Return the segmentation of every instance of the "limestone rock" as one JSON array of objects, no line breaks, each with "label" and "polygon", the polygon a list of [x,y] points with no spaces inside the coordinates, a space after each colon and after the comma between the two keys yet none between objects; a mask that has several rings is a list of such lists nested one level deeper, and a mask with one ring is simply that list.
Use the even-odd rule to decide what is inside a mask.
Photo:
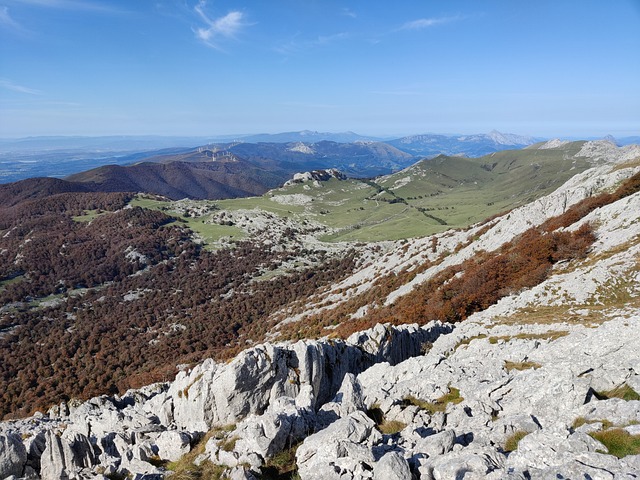
[{"label": "limestone rock", "polygon": [[397,452],[388,452],[375,464],[373,476],[373,480],[411,480],[412,477],[408,462],[404,457]]},{"label": "limestone rock", "polygon": [[540,470],[549,467],[557,467],[573,460],[577,455],[596,452],[603,449],[603,445],[588,435],[578,432],[571,434],[567,431],[558,430],[553,432],[543,431],[535,432],[526,436],[519,442],[517,450],[510,455],[507,462],[509,466],[525,470],[533,465]]},{"label": "limestone rock", "polygon": [[416,453],[423,453],[429,456],[430,458],[450,452],[452,450],[456,437],[454,430],[446,430],[439,433],[434,434],[418,440],[413,450]]},{"label": "limestone rock", "polygon": [[87,437],[80,433],[69,431],[65,431],[60,437],[51,431],[47,431],[46,436],[46,446],[41,459],[41,476],[43,480],[51,480],[65,478],[82,469],[93,466],[95,459],[93,448]]},{"label": "limestone rock", "polygon": [[262,416],[252,415],[239,424],[233,434],[237,439],[234,451],[241,455],[258,454],[264,459],[268,458],[303,439],[314,429],[315,417],[307,410],[297,408],[295,400],[289,397],[279,397]]},{"label": "limestone rock", "polygon": [[23,443],[20,437],[14,434],[9,433],[9,434],[0,435],[0,478],[5,478],[14,475],[18,477],[22,475],[25,466],[27,461],[27,452]]},{"label": "limestone rock", "polygon": [[344,417],[355,411],[361,410],[365,410],[364,400],[361,386],[353,373],[347,373],[339,390],[332,401],[324,404],[319,411],[320,423],[327,425],[338,418]]},{"label": "limestone rock", "polygon": [[371,447],[381,440],[381,435],[375,428],[374,422],[363,412],[357,411],[344,418],[339,419],[325,429],[306,438],[302,445],[297,449],[296,456],[300,476],[303,480],[340,479],[342,475],[348,472],[353,472],[359,467],[371,471],[375,462]]},{"label": "limestone rock", "polygon": [[464,472],[464,479],[483,479],[491,472],[501,469],[504,465],[504,457],[495,450],[490,448],[476,448],[468,447],[459,451],[453,451],[441,456],[435,457],[435,460],[429,462],[426,477],[435,480],[445,480],[458,478],[461,472]]},{"label": "limestone rock", "polygon": [[157,454],[162,460],[175,461],[179,460],[184,455],[190,451],[191,436],[184,432],[178,431],[166,431],[159,434],[159,435],[154,442],[157,448]]},{"label": "limestone rock", "polygon": [[615,425],[628,425],[636,422],[640,422],[640,401],[626,401],[617,398],[607,399],[608,400],[593,401],[581,407],[576,413],[580,416],[590,421],[599,420],[607,420]]}]

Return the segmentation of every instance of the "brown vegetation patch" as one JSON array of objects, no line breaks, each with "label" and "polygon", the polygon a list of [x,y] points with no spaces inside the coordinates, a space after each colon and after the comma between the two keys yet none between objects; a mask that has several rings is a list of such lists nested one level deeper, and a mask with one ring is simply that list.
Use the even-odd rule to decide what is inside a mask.
[{"label": "brown vegetation patch", "polygon": [[[371,290],[373,299],[364,294],[350,302],[345,302],[331,312],[324,312],[283,328],[283,338],[320,337],[328,333],[325,327],[332,326],[331,336],[345,338],[354,332],[371,327],[378,323],[402,324],[407,323],[424,324],[433,319],[451,322],[459,322],[476,312],[484,310],[502,298],[539,284],[545,280],[556,263],[569,260],[584,259],[595,238],[592,227],[586,223],[573,232],[557,230],[573,224],[595,209],[616,201],[640,190],[640,173],[626,180],[614,193],[604,193],[584,200],[571,207],[563,214],[548,220],[539,227],[530,229],[494,252],[478,252],[475,257],[457,265],[449,267],[398,300],[392,306],[380,306],[388,294],[407,282],[407,278],[397,277],[386,277],[384,287]],[[370,312],[360,318],[351,320],[351,315],[364,305],[371,306]]]},{"label": "brown vegetation patch", "polygon": [[[247,347],[246,340],[261,341],[270,327],[269,316],[294,300],[307,297],[321,287],[337,282],[351,272],[355,262],[355,251],[336,259],[320,251],[309,252],[299,249],[285,251],[249,242],[237,242],[233,248],[210,252],[192,241],[190,231],[181,223],[164,213],[136,207],[123,209],[127,195],[108,196],[101,204],[95,194],[84,197],[76,193],[73,198],[61,196],[38,203],[25,218],[0,217],[10,228],[0,238],[0,271],[13,281],[1,283],[0,300],[6,303],[20,301],[0,311],[0,416],[23,416],[70,398],[86,399],[96,395],[122,393],[128,389],[174,378],[176,364],[197,362],[208,356],[223,358]],[[259,282],[252,280],[265,267],[276,267],[299,255],[313,256],[319,265]],[[90,223],[76,223],[71,217],[82,210],[105,208],[122,209],[96,218]],[[53,294],[61,300],[46,307],[34,300]],[[133,251],[145,256],[144,261],[136,255],[126,255]],[[23,258],[17,272],[15,258]],[[129,296],[130,292],[145,292],[138,296]],[[77,295],[78,287],[86,287]]]},{"label": "brown vegetation patch", "polygon": [[522,430],[518,430],[506,439],[504,447],[504,452],[511,452],[516,450],[520,441],[526,436],[528,435],[528,432]]},{"label": "brown vegetation patch", "polygon": [[542,367],[542,365],[536,362],[530,361],[515,362],[509,361],[504,361],[504,368],[509,372],[513,371],[511,370],[522,371],[532,369],[537,369]]},{"label": "brown vegetation patch", "polygon": [[465,399],[460,396],[460,391],[456,388],[450,387],[448,393],[441,396],[434,401],[426,401],[418,399],[413,396],[409,396],[405,397],[404,402],[409,405],[413,405],[425,410],[431,414],[438,412],[445,412],[448,404],[457,404],[463,401]]}]

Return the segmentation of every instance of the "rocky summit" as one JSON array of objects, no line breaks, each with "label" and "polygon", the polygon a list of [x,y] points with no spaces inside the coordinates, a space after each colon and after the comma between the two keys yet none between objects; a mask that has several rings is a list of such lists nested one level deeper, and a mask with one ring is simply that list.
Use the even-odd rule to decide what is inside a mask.
[{"label": "rocky summit", "polygon": [[[0,423],[0,478],[84,479],[95,478],[250,478],[353,479],[639,479],[640,475],[640,195],[637,191],[613,197],[557,230],[575,233],[589,223],[595,236],[587,255],[555,263],[545,279],[532,287],[510,288],[498,301],[454,324],[433,320],[421,324],[397,325],[381,323],[342,339],[332,336],[330,327],[322,340],[274,341],[251,346],[226,363],[209,359],[191,368],[184,367],[172,382],[158,383],[117,396],[100,396],[84,402],[67,401],[33,417]],[[386,245],[371,262],[364,262],[334,289],[355,285],[360,293],[369,289],[382,274],[409,266],[417,258],[442,258],[350,315],[354,323],[376,305],[394,306],[448,267],[501,248],[527,231],[603,192],[611,192],[640,172],[639,147],[620,149],[603,141],[586,144],[583,153],[594,164],[551,194],[469,229]],[[345,305],[349,299],[328,288],[307,307],[318,316]],[[300,313],[281,322],[286,326],[304,319]]]}]

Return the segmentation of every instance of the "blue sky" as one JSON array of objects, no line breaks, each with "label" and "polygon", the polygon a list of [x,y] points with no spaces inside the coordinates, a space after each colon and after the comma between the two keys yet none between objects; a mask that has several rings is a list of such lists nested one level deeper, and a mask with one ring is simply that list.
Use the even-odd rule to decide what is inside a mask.
[{"label": "blue sky", "polygon": [[640,0],[535,0],[468,1],[202,0],[0,0],[0,137],[43,135],[214,135],[304,130],[348,131],[372,135],[399,135],[421,133],[478,133],[496,129],[506,132],[552,137],[557,136],[640,135]]}]

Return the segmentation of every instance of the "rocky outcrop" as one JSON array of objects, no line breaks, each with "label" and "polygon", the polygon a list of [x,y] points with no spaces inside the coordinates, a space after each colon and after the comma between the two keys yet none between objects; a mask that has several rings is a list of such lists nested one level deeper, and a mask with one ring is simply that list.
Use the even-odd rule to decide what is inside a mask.
[{"label": "rocky outcrop", "polygon": [[92,467],[95,461],[95,457],[93,447],[86,436],[72,430],[66,430],[61,435],[57,435],[54,431],[50,430],[46,432],[46,446],[40,460],[41,468],[41,476],[43,480],[51,480],[72,478],[83,469]]},{"label": "rocky outcrop", "polygon": [[381,434],[375,429],[375,423],[363,412],[358,411],[333,423],[328,427],[320,432],[308,437],[298,449],[296,455],[300,476],[309,480],[338,480],[344,478],[344,475],[358,475],[364,478],[365,472],[371,472],[371,467],[374,463],[373,445],[379,442],[382,438]]},{"label": "rocky outcrop", "polygon": [[337,169],[333,168],[331,169],[317,170],[294,174],[293,178],[287,181],[283,186],[284,187],[307,182],[325,182],[333,178],[340,180],[346,180],[348,177]]},{"label": "rocky outcrop", "polygon": [[[640,416],[640,401],[606,397],[618,386],[639,387],[640,355],[639,315],[627,309],[594,324],[571,323],[511,324],[484,312],[453,329],[435,322],[424,328],[380,326],[354,335],[347,342],[303,342],[253,347],[227,365],[209,361],[184,374],[173,384],[152,386],[117,398],[101,397],[55,410],[69,413],[56,420],[46,416],[2,425],[0,466],[5,476],[53,478],[90,478],[98,473],[163,477],[166,473],[157,462],[179,460],[200,437],[200,422],[233,418],[235,425],[223,428],[217,423],[198,462],[210,461],[226,467],[234,478],[249,478],[263,468],[268,459],[297,444],[296,461],[301,479],[338,479],[561,478],[634,478],[640,474],[639,457],[616,458],[591,434],[619,426],[635,436]],[[224,379],[231,378],[242,401],[248,400],[254,411],[215,406],[217,398],[234,400],[234,396],[205,398],[205,392],[224,391]],[[236,417],[192,411],[194,431],[177,427],[175,405],[187,411],[182,401],[194,401],[193,408],[210,408],[219,412],[242,412]],[[403,359],[401,355],[419,353],[424,342],[431,342],[428,352]],[[334,390],[329,401],[323,388]],[[258,388],[251,395],[241,389]],[[351,373],[341,363],[356,368]],[[207,390],[203,382],[214,382]]]},{"label": "rocky outcrop", "polygon": [[[21,421],[0,424],[0,440],[3,444],[0,466],[4,476],[38,474],[45,480],[83,477],[102,472],[124,475],[165,475],[158,462],[179,460],[203,434],[215,427],[238,423],[233,432],[234,448],[222,447],[215,437],[207,445],[205,458],[232,467],[249,464],[259,469],[266,459],[346,415],[361,414],[364,408],[362,392],[355,375],[382,361],[395,364],[421,352],[422,346],[453,330],[453,326],[432,322],[424,327],[413,325],[399,327],[383,326],[355,335],[346,341],[301,341],[291,344],[262,344],[244,351],[228,364],[207,360],[189,371],[182,371],[171,384],[158,384],[129,392],[121,397],[100,396],[83,403],[72,402],[52,408],[47,415]],[[243,475],[240,468],[234,475]]]},{"label": "rocky outcrop", "polygon": [[228,364],[218,364],[211,360],[207,360],[190,371],[180,373],[167,392],[153,401],[154,407],[163,412],[163,423],[171,423],[184,430],[205,432],[213,426],[234,423],[250,414],[261,414],[278,398],[284,396],[295,398],[302,392],[310,408],[316,409],[333,398],[347,373],[360,373],[377,362],[386,361],[394,364],[403,359],[419,354],[423,345],[452,330],[452,326],[436,322],[420,328],[414,325],[392,328],[381,325],[371,330],[354,335],[346,341],[301,341],[287,345],[262,344],[245,351]]}]

